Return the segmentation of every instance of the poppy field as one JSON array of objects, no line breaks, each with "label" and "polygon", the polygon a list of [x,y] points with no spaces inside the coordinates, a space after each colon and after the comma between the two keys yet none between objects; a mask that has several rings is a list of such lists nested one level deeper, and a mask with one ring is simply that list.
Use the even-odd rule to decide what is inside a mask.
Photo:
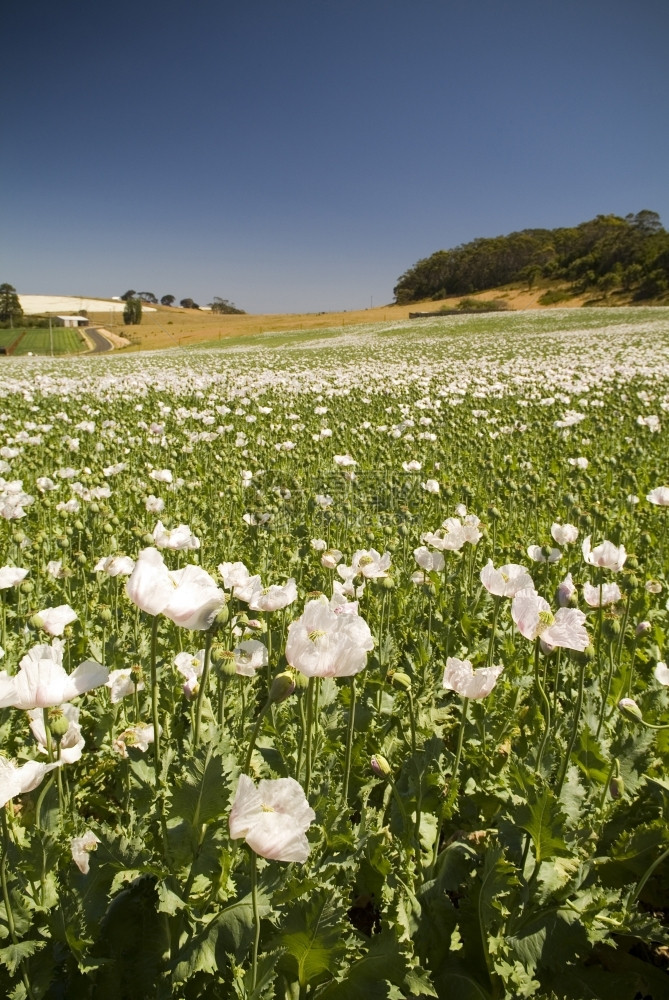
[{"label": "poppy field", "polygon": [[0,815],[0,988],[11,1000],[196,1000],[362,1000],[415,998],[585,1000],[663,1000],[669,990],[669,309],[640,307],[459,316],[256,337],[207,348],[97,358],[3,359],[0,383]]}]

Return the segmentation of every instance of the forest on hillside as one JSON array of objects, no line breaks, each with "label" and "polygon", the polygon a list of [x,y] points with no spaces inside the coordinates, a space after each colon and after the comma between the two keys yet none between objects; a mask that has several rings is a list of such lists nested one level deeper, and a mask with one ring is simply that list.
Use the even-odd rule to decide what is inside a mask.
[{"label": "forest on hillside", "polygon": [[553,229],[527,229],[504,236],[477,239],[449,250],[441,250],[419,261],[399,278],[394,290],[396,304],[404,304],[427,299],[436,300],[456,295],[465,295],[523,281],[531,288],[542,280],[568,283],[573,294],[581,294],[591,289],[606,295],[619,290],[635,301],[657,299],[669,292],[669,233],[665,230],[657,213],[644,210],[628,216],[602,215],[574,227]]}]

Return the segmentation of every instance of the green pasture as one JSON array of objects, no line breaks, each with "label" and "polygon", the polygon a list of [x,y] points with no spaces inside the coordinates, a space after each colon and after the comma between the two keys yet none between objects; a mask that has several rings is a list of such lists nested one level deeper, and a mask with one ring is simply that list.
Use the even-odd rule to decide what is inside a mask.
[{"label": "green pasture", "polygon": [[58,356],[79,353],[85,350],[87,346],[81,333],[77,329],[53,328],[51,335],[48,329],[40,328],[22,327],[20,328],[0,330],[0,347],[8,348],[23,334],[13,356],[24,356],[30,353],[34,355]]}]

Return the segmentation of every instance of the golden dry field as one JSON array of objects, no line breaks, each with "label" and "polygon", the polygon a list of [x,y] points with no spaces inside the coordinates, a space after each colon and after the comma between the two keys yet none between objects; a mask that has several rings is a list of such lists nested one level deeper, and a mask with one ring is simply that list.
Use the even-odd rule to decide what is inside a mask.
[{"label": "golden dry field", "polygon": [[[384,322],[408,318],[410,311],[436,311],[442,307],[455,308],[463,297],[456,296],[444,300],[404,305],[389,305],[357,311],[292,314],[261,314],[221,315],[202,310],[190,310],[177,307],[153,306],[154,312],[144,311],[141,326],[124,326],[121,314],[90,312],[91,320],[112,333],[131,340],[131,345],[124,350],[146,350],[192,345],[273,331],[308,330],[374,322]],[[538,299],[547,289],[543,286],[529,291],[525,288],[495,289],[470,296],[481,301],[500,299],[506,301],[510,310],[541,309]],[[586,296],[578,296],[559,304],[561,308],[581,307]]]}]

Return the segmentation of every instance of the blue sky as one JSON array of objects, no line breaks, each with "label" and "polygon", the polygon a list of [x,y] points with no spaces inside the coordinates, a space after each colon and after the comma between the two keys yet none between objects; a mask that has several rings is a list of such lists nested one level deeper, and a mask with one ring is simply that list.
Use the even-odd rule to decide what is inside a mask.
[{"label": "blue sky", "polygon": [[202,305],[221,295],[250,312],[325,311],[389,303],[397,278],[420,258],[473,239],[526,228],[574,225],[600,214],[656,210],[669,228],[669,6],[665,0],[338,0],[117,0],[113,3],[25,1],[3,12],[0,121],[4,138],[0,172],[0,278],[24,293],[118,295],[130,288],[193,298]]}]

